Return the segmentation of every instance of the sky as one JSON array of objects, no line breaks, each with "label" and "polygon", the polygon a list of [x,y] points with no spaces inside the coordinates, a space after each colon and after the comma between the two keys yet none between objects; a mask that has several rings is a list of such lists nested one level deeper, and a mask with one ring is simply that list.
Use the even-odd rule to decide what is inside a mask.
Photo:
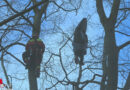
[{"label": "sky", "polygon": [[[58,20],[63,23],[56,23],[65,31],[63,32],[67,33],[70,37],[73,32],[73,30],[84,17],[88,18],[89,19],[88,23],[87,32],[88,38],[92,43],[93,45],[96,41],[95,40],[100,36],[104,36],[102,24],[101,26],[99,19],[96,9],[96,7],[95,0],[93,0],[91,3],[90,0],[84,0],[83,5],[80,9],[77,14],[75,12],[71,12],[67,14],[63,13],[63,11],[60,12],[62,12],[61,16],[56,18]],[[49,52],[48,54],[47,50],[49,50],[54,53],[58,53],[58,49],[64,44],[61,42],[63,38],[61,33],[54,33],[53,35],[51,29],[49,34],[47,30],[49,30],[53,24],[53,22],[49,21],[44,21],[41,27],[42,32],[40,37],[44,42],[46,46],[46,53],[44,55],[43,62],[43,66],[46,61],[47,61],[49,57]],[[26,79],[20,81],[14,78],[12,80],[14,88],[14,90],[28,90],[28,79],[27,70],[19,63],[15,62],[15,60],[9,56],[5,57],[8,59],[10,59],[10,62],[14,62],[14,63],[9,65],[7,64],[6,63],[6,68],[9,75],[13,75],[14,77],[16,76],[21,78],[19,79]],[[63,52],[64,53],[63,57],[64,63],[67,63],[66,58],[68,57],[64,56],[67,55],[70,59],[69,58],[68,62],[71,62],[73,57],[73,54],[71,46],[71,42],[70,41],[68,47],[67,45]],[[10,49],[10,51],[14,51],[12,53],[16,55],[21,61],[22,59],[21,52],[25,51],[24,50],[24,47],[21,47],[17,46]],[[128,37],[118,34],[116,34],[117,45],[120,45],[126,41],[130,40],[129,39]],[[44,88],[47,87],[47,84],[49,87],[49,83],[48,83],[43,80],[45,78],[41,78],[37,80],[40,82],[39,87],[44,86]],[[97,85],[93,85],[93,87],[92,88],[92,84],[90,84],[83,90],[87,89],[88,90],[95,90],[95,88],[98,90],[99,90],[99,87]],[[56,63],[56,66],[54,65],[51,66],[56,69],[57,73],[58,71],[59,64],[58,62],[58,58],[54,57],[55,58],[54,62]],[[21,7],[22,4],[27,4],[24,2],[19,2],[20,6],[17,6],[16,3],[13,3],[14,7]],[[108,8],[107,6],[105,14],[106,13],[109,17],[110,9],[109,6]],[[6,82],[5,78],[3,74],[4,73],[0,73],[0,78],[2,78],[4,82]],[[88,77],[88,79],[93,76],[90,71],[85,71],[88,73],[91,73],[86,77]],[[85,56],[85,61],[87,61],[87,59],[90,59],[88,55]],[[124,21],[126,22],[128,26],[130,23],[128,22],[130,18],[130,17],[128,17],[128,21]],[[75,79],[75,75],[74,73],[71,77],[71,78]],[[67,86],[68,90],[73,87],[69,86]],[[64,19],[64,22],[60,21],[60,18]],[[55,17],[58,15],[53,15],[55,16],[50,17],[51,19]],[[45,77],[44,72],[43,74],[42,72],[41,77],[43,76]],[[67,52],[66,54],[67,50],[71,51],[68,54]],[[119,29],[123,30],[123,27],[119,28]],[[126,29],[125,31],[129,33],[128,29],[127,31]],[[121,54],[122,57],[126,57],[125,56]],[[0,72],[2,72],[1,67],[0,68]],[[97,71],[95,72],[99,73],[101,72]],[[60,86],[59,88],[64,88]],[[74,67],[75,67],[74,63],[73,66]],[[83,66],[86,67],[87,65]],[[3,18],[2,18],[3,20],[5,19]],[[124,53],[124,51],[121,52]],[[65,20],[64,18],[65,15]],[[129,55],[130,57],[130,54],[128,54]],[[47,64],[50,65],[52,64]],[[50,89],[53,90],[55,89]],[[60,31],[59,29],[58,31]],[[69,46],[70,44],[70,48]],[[65,64],[67,65],[69,64]],[[99,65],[98,67],[100,67]],[[98,77],[97,79],[99,79]],[[22,11],[22,8],[21,9]]]}]

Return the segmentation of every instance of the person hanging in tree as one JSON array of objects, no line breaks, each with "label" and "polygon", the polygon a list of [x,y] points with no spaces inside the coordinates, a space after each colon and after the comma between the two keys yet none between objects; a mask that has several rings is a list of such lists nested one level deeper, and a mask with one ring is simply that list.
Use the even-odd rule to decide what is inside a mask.
[{"label": "person hanging in tree", "polygon": [[36,71],[36,76],[39,77],[40,75],[40,66],[42,59],[43,54],[45,50],[45,46],[41,39],[39,39],[37,34],[34,34],[33,36],[28,42],[26,46],[26,52],[23,53],[23,59],[26,64],[26,68],[33,69]]},{"label": "person hanging in tree", "polygon": [[[87,23],[87,19],[85,18],[83,18],[76,28],[74,34],[74,39],[72,43],[73,47],[73,49],[75,57],[75,63],[78,64],[79,62],[80,65],[84,65],[83,61],[84,57],[84,56],[86,53],[86,49],[88,45],[88,38],[86,34]],[[80,62],[79,60],[80,57]]]}]

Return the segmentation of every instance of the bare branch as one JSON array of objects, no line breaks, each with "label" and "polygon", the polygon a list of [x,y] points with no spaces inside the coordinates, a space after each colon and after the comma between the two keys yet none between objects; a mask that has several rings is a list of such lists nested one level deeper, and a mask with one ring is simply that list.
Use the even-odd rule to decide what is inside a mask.
[{"label": "bare branch", "polygon": [[119,21],[115,26],[116,29],[125,19],[129,16],[129,12],[128,15],[125,10],[124,12],[120,18],[118,18]]},{"label": "bare branch", "polygon": [[130,36],[130,35],[124,33],[119,31],[114,31],[121,34],[122,34],[126,36]]},{"label": "bare branch", "polygon": [[119,10],[126,10],[130,11],[130,8],[119,8]]},{"label": "bare branch", "polygon": [[83,82],[80,83],[84,84],[82,87],[82,88],[86,86],[88,83],[94,83],[99,84],[101,83],[93,80],[97,77],[96,76],[102,77],[102,75],[94,74],[92,79],[91,80],[87,80]]},{"label": "bare branch", "polygon": [[7,74],[7,72],[4,65],[4,61],[3,56],[4,56],[4,52],[2,52],[1,61],[1,65],[3,69],[6,80],[8,85],[11,90],[12,86],[10,83],[9,78]]},{"label": "bare branch", "polygon": [[72,12],[73,11],[77,11],[78,9],[79,8],[71,9],[66,9],[61,6],[63,4],[59,5],[54,1],[50,1],[52,2],[59,8],[63,10],[63,11]]},{"label": "bare branch", "polygon": [[5,50],[8,48],[10,48],[12,46],[16,45],[20,45],[25,46],[25,44],[17,42],[16,42],[14,43],[13,43],[4,47],[1,46],[1,47],[0,51]]},{"label": "bare branch", "polygon": [[44,1],[42,1],[31,7],[27,9],[16,14],[6,19],[1,22],[0,21],[0,26],[2,26],[7,23],[16,18],[30,11],[40,5],[48,1],[46,0]]},{"label": "bare branch", "polygon": [[22,61],[12,54],[10,52],[6,51],[5,52],[11,56],[23,65],[25,66],[25,65]]},{"label": "bare branch", "polygon": [[119,50],[125,47],[130,44],[130,41],[128,41],[123,44],[119,46],[118,47]]},{"label": "bare branch", "polygon": [[[17,11],[11,6],[7,0],[4,0],[7,4],[15,13],[20,13]],[[25,19],[33,28],[34,26],[30,20],[28,19],[23,15],[20,15],[24,18],[22,19]]]}]

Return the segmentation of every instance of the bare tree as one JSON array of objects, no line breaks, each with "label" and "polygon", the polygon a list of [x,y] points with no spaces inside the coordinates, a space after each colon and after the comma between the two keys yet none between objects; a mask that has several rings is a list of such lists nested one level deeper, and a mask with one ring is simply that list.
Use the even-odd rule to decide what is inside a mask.
[{"label": "bare tree", "polygon": [[[120,0],[113,0],[112,6],[111,8],[111,12],[109,17],[106,16],[105,13],[103,5],[103,0],[98,0],[96,1],[97,11],[99,15],[100,19],[100,20],[104,28],[105,33],[104,42],[104,46],[103,61],[102,66],[103,64],[103,76],[101,84],[101,90],[117,90],[118,78],[118,67],[119,53],[121,49],[130,44],[130,41],[128,41],[122,45],[118,46],[116,44],[115,34],[115,30],[118,19],[119,12]],[[107,82],[106,86],[105,83],[105,82]]]},{"label": "bare tree", "polygon": [[[80,7],[81,6],[79,4],[77,8],[73,3],[69,4],[70,1],[66,2],[64,0],[60,6],[57,2],[58,1],[44,0],[40,2],[36,0],[27,1],[25,1],[29,3],[23,5],[23,10],[21,11],[18,10],[21,8],[17,8],[18,6],[19,5],[15,6],[16,5],[12,4],[13,3],[15,3],[7,0],[4,0],[1,2],[5,4],[0,6],[7,9],[6,10],[10,11],[4,15],[7,16],[6,19],[1,20],[0,24],[1,28],[1,46],[0,50],[1,52],[4,51],[4,54],[10,55],[12,57],[23,65],[25,66],[25,64],[18,58],[10,52],[8,50],[16,45],[23,46],[25,47],[25,41],[22,40],[26,40],[31,38],[31,35],[29,33],[35,34],[33,33],[38,33],[39,36],[41,32],[41,25],[45,19],[52,15],[60,9],[66,12],[68,12],[77,11]],[[29,77],[30,90],[38,90],[36,77],[34,75],[34,71],[30,70],[28,71]],[[57,10],[56,11],[51,13],[48,16],[47,11],[48,11],[47,8],[50,2],[54,6],[55,6]],[[11,32],[14,36],[16,31],[17,34],[16,37],[9,38],[9,34],[10,36]],[[66,8],[67,5],[71,5],[72,8]],[[20,3],[17,1],[14,2],[16,3]],[[7,76],[7,74],[5,71],[5,75]],[[4,40],[7,38],[8,38],[8,40]],[[20,1],[21,3],[24,1]],[[2,61],[5,59],[1,59]],[[34,10],[31,12],[29,11]],[[80,2],[81,5],[81,3],[82,0]],[[0,57],[3,58],[3,56]],[[2,64],[3,66],[3,61]],[[7,82],[8,83],[9,85],[9,82]],[[8,77],[7,80],[8,81]],[[2,11],[2,8],[1,9]],[[11,15],[8,15],[9,14]],[[28,30],[29,29],[31,30]],[[4,44],[6,45],[3,45]]]}]

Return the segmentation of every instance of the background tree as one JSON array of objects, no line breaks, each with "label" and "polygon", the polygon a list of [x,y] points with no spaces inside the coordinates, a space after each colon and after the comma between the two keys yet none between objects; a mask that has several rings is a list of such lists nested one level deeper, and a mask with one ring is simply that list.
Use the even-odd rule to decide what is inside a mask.
[{"label": "background tree", "polygon": [[[103,64],[103,76],[101,84],[101,90],[105,90],[103,89],[110,90],[117,90],[118,78],[118,68],[119,58],[119,54],[120,50],[129,44],[130,44],[130,41],[128,41],[123,44],[119,46],[116,45],[115,33],[116,25],[120,24],[119,22],[123,21],[121,20],[118,21],[119,12],[121,1],[119,0],[113,0],[111,8],[111,11],[109,17],[106,16],[105,13],[103,5],[103,0],[98,0],[96,1],[97,11],[99,15],[100,19],[100,20],[104,28],[105,33],[104,40],[104,48],[103,61],[102,66]],[[105,83],[105,82],[107,82],[106,86]],[[126,15],[125,19],[127,17]],[[114,69],[114,73],[113,71]]]},{"label": "background tree", "polygon": [[[72,5],[74,4],[70,3],[72,4],[69,4],[69,1],[64,4],[64,1],[60,2],[62,3],[61,5],[57,4],[57,1],[51,1],[47,0],[39,2],[36,0],[28,1],[27,0],[25,5],[24,1],[20,1],[11,2],[13,1],[3,0],[5,1],[1,1],[1,11],[4,7],[7,11],[8,9],[8,13],[3,14],[3,15],[7,15],[7,17],[0,16],[3,17],[1,20],[0,26],[3,26],[1,30],[2,31],[1,34],[2,35],[1,39],[1,51],[5,50],[4,51],[4,54],[10,55],[15,59],[24,65],[24,63],[13,54],[12,54],[9,52],[7,52],[8,50],[16,45],[25,46],[25,40],[22,38],[27,37],[29,37],[30,39],[31,35],[29,34],[33,34],[36,33],[40,34],[41,30],[41,25],[44,20],[48,17],[55,13],[56,11],[57,13],[59,9],[63,9],[61,10],[68,12],[79,10],[77,9],[81,6],[79,4],[78,7]],[[34,71],[29,70],[29,76],[30,90],[37,90],[37,84],[36,79],[34,75]],[[57,10],[53,12],[49,10],[51,13],[50,12],[47,16],[46,14],[47,8],[50,2],[52,4],[54,9],[52,10]],[[68,9],[70,8],[65,9],[66,5],[67,4],[71,5],[73,8]],[[13,35],[17,34],[15,38],[12,36],[13,37],[9,37],[10,34],[14,34]],[[4,40],[4,38],[8,38],[8,40],[5,44]],[[3,61],[3,55],[2,53],[2,57],[1,61]],[[33,9],[33,12],[29,12],[29,11]],[[9,84],[8,80],[9,81],[7,77],[7,84],[8,82]],[[16,51],[9,50],[13,52],[12,53]],[[21,6],[25,6],[24,7],[20,8]],[[10,44],[8,41],[11,41]],[[7,22],[12,21],[9,23]],[[5,46],[2,45],[3,43]],[[2,64],[3,66],[5,65],[3,64]],[[6,74],[5,74],[6,76],[8,75]],[[8,19],[3,19],[6,18]],[[81,1],[80,2],[81,4]],[[21,12],[20,10],[21,9]],[[28,30],[29,29],[31,30]],[[15,42],[12,42],[13,41]]]}]

